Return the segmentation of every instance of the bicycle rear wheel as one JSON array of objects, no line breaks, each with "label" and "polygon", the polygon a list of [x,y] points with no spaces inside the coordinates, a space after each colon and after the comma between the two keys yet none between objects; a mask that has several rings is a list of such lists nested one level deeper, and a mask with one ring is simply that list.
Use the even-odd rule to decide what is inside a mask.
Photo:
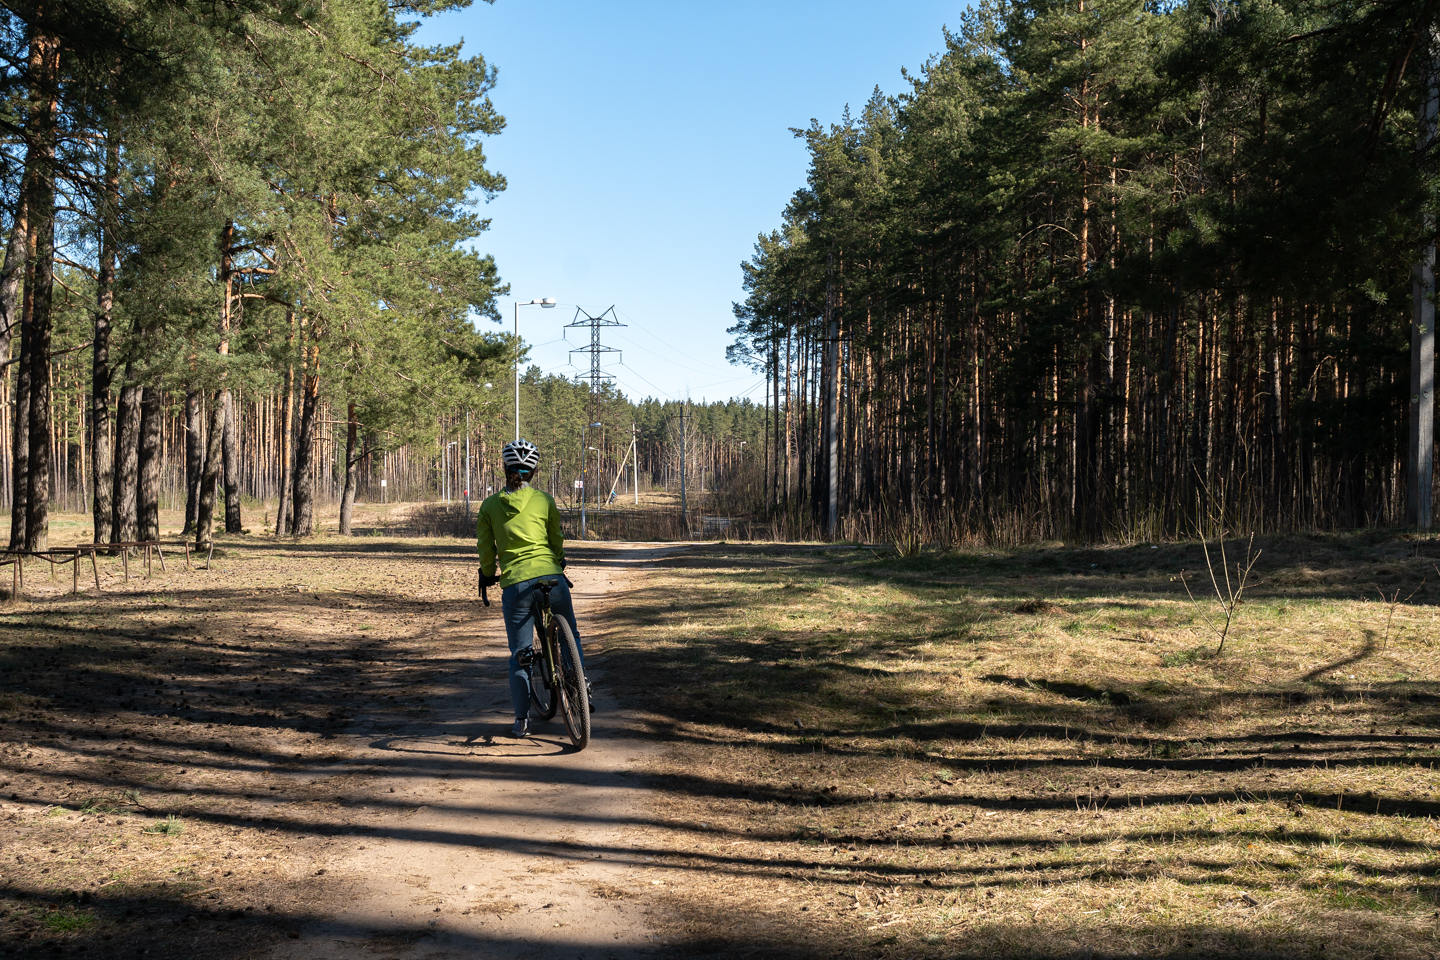
[{"label": "bicycle rear wheel", "polygon": [[564,723],[568,733],[578,751],[588,744],[591,734],[591,720],[588,688],[581,664],[578,645],[568,622],[562,617],[557,616],[554,620],[557,628],[556,645],[559,657],[557,665],[560,681],[559,698]]},{"label": "bicycle rear wheel", "polygon": [[553,672],[550,667],[550,652],[556,648],[542,635],[543,625],[537,624],[535,642],[535,655],[527,669],[529,685],[532,715],[539,720],[548,721],[554,718],[559,705],[559,700],[553,685]]}]

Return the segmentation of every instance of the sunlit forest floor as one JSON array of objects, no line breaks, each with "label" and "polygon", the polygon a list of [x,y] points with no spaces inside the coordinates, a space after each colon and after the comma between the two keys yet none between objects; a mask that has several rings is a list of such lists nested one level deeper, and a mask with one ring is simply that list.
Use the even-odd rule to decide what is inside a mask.
[{"label": "sunlit forest floor", "polygon": [[1267,539],[1222,654],[1208,620],[1218,613],[1199,545],[969,552],[901,559],[867,550],[732,545],[702,548],[676,560],[626,601],[644,671],[624,694],[649,706],[656,736],[669,746],[656,772],[662,810],[691,824],[674,862],[687,879],[670,890],[670,907],[688,940],[723,945],[742,916],[745,943],[814,956],[1436,957],[1440,948],[1440,649],[1440,541],[1361,534]]},{"label": "sunlit forest floor", "polygon": [[[0,945],[20,956],[272,957],[289,942],[307,956],[346,955],[322,920],[383,878],[350,868],[366,850],[421,839],[460,876],[472,855],[529,883],[439,882],[433,869],[396,872],[413,918],[374,935],[364,955],[595,956],[984,957],[1434,957],[1440,938],[1440,543],[1382,532],[1266,539],[1221,654],[1210,578],[1199,545],[973,550],[901,558],[879,548],[707,543],[639,562],[601,544],[577,549],[571,572],[600,605],[587,623],[606,727],[583,757],[604,769],[584,776],[563,751],[515,756],[494,730],[475,743],[450,732],[505,700],[494,648],[475,660],[474,637],[496,627],[476,620],[472,543],[382,535],[404,506],[357,515],[370,535],[285,543],[257,533],[220,539],[213,566],[122,578],[117,560],[101,559],[102,594],[31,567],[25,599],[0,612]],[[644,933],[621,950],[604,925],[560,916],[585,902],[630,911],[614,930]],[[644,798],[617,812],[594,800],[628,783],[631,759],[644,774]],[[556,790],[524,816],[494,813],[502,786],[520,802]],[[83,542],[80,517],[57,521],[52,543]],[[583,878],[573,901],[550,896],[552,877]],[[593,856],[614,871],[603,880],[575,871]],[[418,725],[438,731],[395,749]]]}]

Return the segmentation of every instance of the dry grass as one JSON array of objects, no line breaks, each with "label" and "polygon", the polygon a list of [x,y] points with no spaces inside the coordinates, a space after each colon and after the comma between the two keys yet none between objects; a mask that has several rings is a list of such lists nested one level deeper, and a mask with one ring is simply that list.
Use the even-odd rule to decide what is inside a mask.
[{"label": "dry grass", "polygon": [[691,875],[671,896],[681,932],[694,943],[722,945],[736,938],[735,916],[747,916],[745,943],[803,956],[1196,956],[1433,957],[1440,951],[1440,774],[1440,623],[1435,562],[1440,544],[1369,535],[1268,540],[1222,658],[1178,578],[1204,567],[1199,545],[968,552],[900,559],[863,550],[718,547],[690,557],[625,599],[634,658],[611,654],[630,696],[642,699],[669,749],[651,772],[666,792],[661,818],[673,826],[671,862]]}]

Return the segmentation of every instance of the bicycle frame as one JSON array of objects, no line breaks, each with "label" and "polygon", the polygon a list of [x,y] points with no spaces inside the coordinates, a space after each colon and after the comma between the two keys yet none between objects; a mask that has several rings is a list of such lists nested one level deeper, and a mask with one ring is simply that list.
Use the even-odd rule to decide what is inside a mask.
[{"label": "bicycle frame", "polygon": [[535,617],[536,644],[538,655],[543,660],[545,680],[552,689],[558,691],[560,683],[557,665],[559,654],[558,650],[554,649],[555,643],[554,615],[549,603],[548,590],[542,590],[534,605]]}]

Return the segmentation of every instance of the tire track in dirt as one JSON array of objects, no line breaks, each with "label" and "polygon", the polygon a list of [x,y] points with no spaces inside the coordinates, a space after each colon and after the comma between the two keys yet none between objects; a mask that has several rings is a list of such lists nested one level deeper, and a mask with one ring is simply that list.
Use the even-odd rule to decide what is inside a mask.
[{"label": "tire track in dirt", "polygon": [[684,548],[671,545],[608,544],[572,552],[576,610],[598,692],[592,743],[584,752],[572,752],[560,721],[538,725],[534,738],[519,741],[509,738],[510,706],[504,678],[507,651],[497,603],[487,610],[476,603],[474,620],[435,615],[414,624],[428,659],[450,662],[412,717],[355,704],[356,724],[337,740],[354,779],[346,783],[353,834],[333,840],[326,863],[317,864],[312,920],[266,956],[276,960],[366,956],[405,958],[628,958],[658,954],[646,915],[647,892],[660,883],[656,866],[627,839],[644,826],[646,789],[632,772],[654,749],[635,719],[626,715],[605,692],[606,604],[642,574],[645,566]]}]

